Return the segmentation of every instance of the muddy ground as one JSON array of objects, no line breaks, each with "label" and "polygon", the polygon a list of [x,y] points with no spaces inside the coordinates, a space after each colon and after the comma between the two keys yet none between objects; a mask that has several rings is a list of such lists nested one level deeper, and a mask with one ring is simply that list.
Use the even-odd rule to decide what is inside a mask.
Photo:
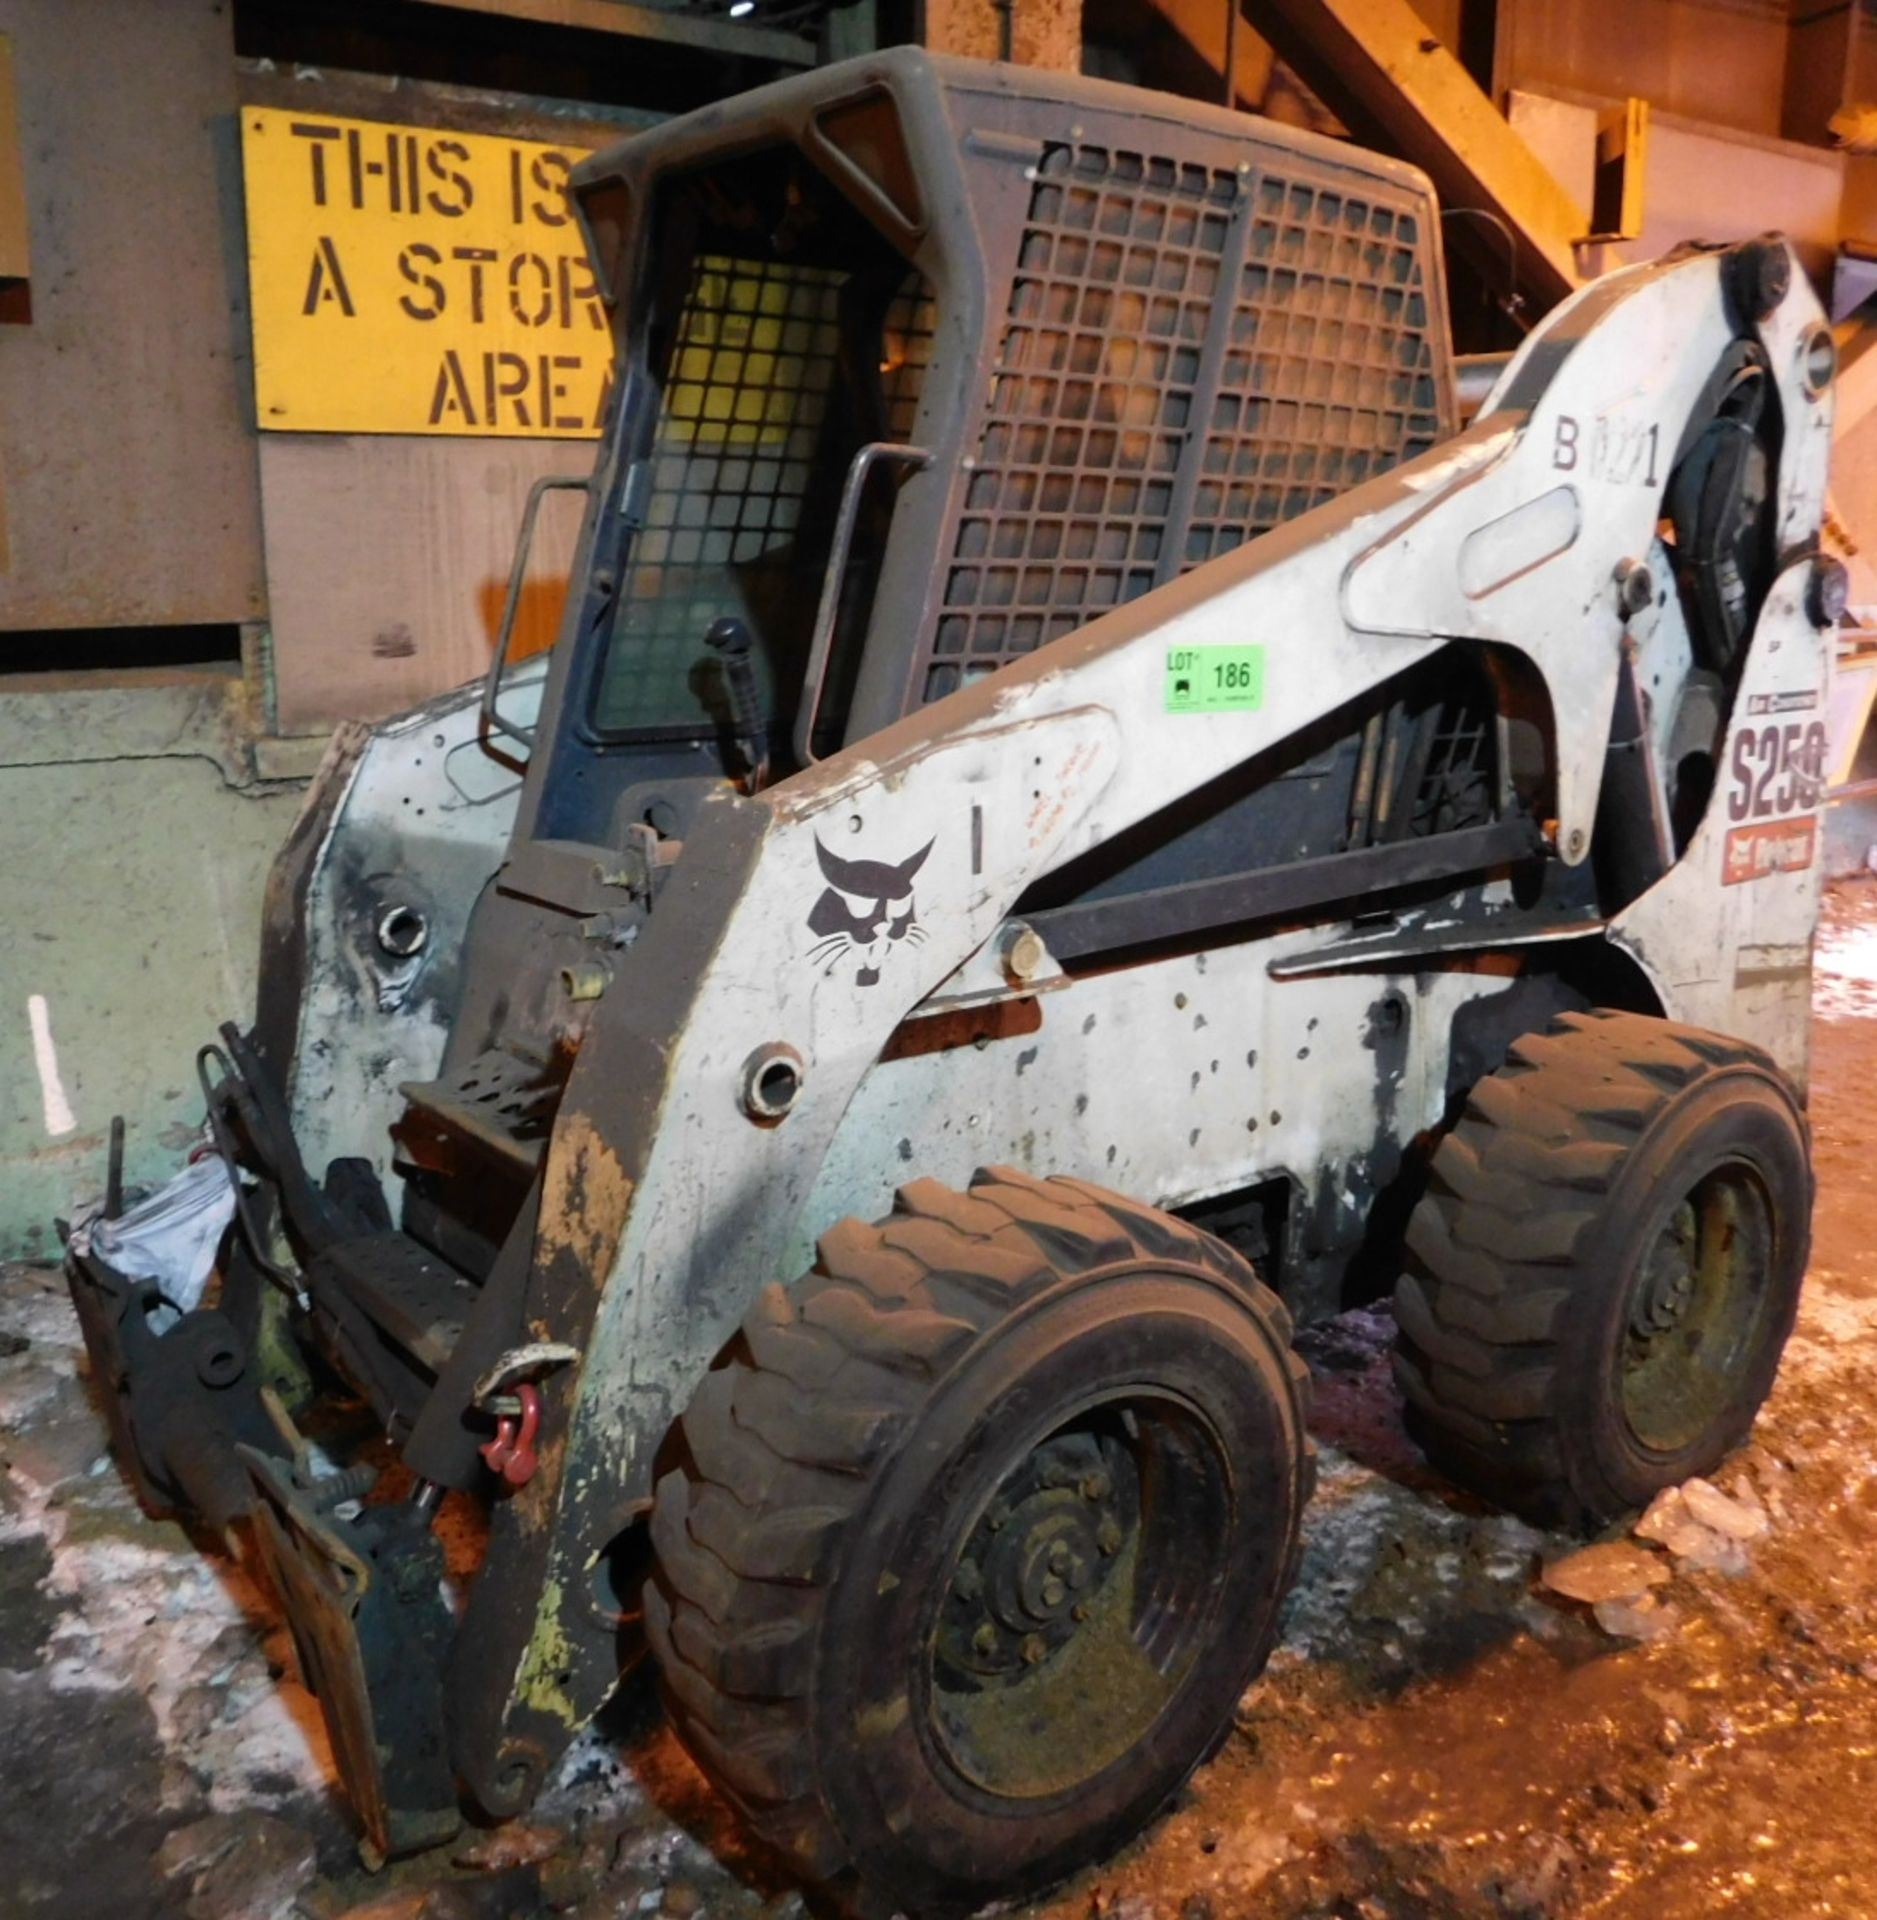
[{"label": "muddy ground", "polygon": [[[1240,1705],[1234,1736],[1162,1820],[1124,1854],[1018,1915],[1035,1920],[1782,1920],[1877,1916],[1877,1254],[1867,1230],[1877,1162],[1877,884],[1834,889],[1821,938],[1812,1111],[1820,1185],[1813,1260],[1801,1325],[1753,1445],[1716,1478],[1771,1522],[1725,1572],[1682,1563],[1658,1595],[1668,1627],[1647,1643],[1614,1637],[1543,1583],[1542,1568],[1571,1548],[1455,1494],[1427,1471],[1404,1434],[1386,1362],[1387,1316],[1352,1314],[1310,1340],[1323,1468],[1302,1573],[1271,1668]],[[795,1915],[800,1904],[743,1858],[725,1813],[662,1725],[642,1674],[577,1750],[531,1822],[372,1877],[358,1866],[318,1719],[264,1598],[235,1567],[201,1558],[179,1528],[142,1517],[108,1459],[61,1287],[48,1269],[0,1271],[0,1915],[217,1920],[494,1920],[552,1912],[600,1916]]]}]

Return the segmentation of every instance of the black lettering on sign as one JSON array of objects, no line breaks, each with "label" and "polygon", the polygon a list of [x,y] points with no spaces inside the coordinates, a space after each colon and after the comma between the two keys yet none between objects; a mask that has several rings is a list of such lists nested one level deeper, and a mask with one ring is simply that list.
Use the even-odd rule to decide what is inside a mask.
[{"label": "black lettering on sign", "polygon": [[334,301],[346,317],[357,317],[334,241],[328,236],[321,235],[317,239],[302,311],[306,315],[313,315],[328,301]]},{"label": "black lettering on sign", "polygon": [[523,326],[536,327],[546,324],[554,315],[553,275],[546,261],[533,252],[517,253],[510,261],[507,272],[508,303],[513,317]]},{"label": "black lettering on sign", "polygon": [[1823,796],[1828,754],[1826,729],[1822,721],[1756,727],[1746,724],[1735,733],[1729,759],[1728,817],[1733,821],[1762,820],[1817,807]]},{"label": "black lettering on sign", "polygon": [[606,322],[597,284],[593,278],[590,263],[584,254],[571,255],[563,254],[557,259],[561,324],[564,329],[572,328],[574,306],[577,301],[585,314],[591,328],[602,332],[606,331]]},{"label": "black lettering on sign", "polygon": [[[549,227],[565,226],[571,217],[566,209],[566,185],[572,162],[560,150],[551,150],[533,157],[524,180],[522,152],[517,146],[509,149],[509,196],[511,221],[519,227],[531,217]],[[537,191],[532,197],[527,190],[530,183]]]},{"label": "black lettering on sign", "polygon": [[569,398],[567,383],[553,376],[561,372],[578,372],[583,364],[578,356],[562,354],[550,356],[543,353],[540,357],[540,401],[541,423],[543,427],[564,430],[580,430],[586,423],[578,413],[568,413],[561,410]]},{"label": "black lettering on sign", "polygon": [[432,212],[451,218],[460,217],[474,205],[475,197],[473,186],[466,172],[444,165],[445,159],[454,159],[466,165],[469,158],[468,150],[459,140],[443,139],[432,142],[424,156],[427,171],[449,191],[440,192],[434,187],[425,195],[425,203]]},{"label": "black lettering on sign", "polygon": [[327,203],[327,181],[324,142],[339,140],[342,131],[336,126],[314,123],[294,122],[288,127],[292,136],[312,142],[308,149],[311,169],[311,183],[314,205],[324,207]]},{"label": "black lettering on sign", "polygon": [[398,263],[401,276],[413,285],[424,289],[427,296],[421,304],[408,294],[399,296],[399,307],[410,317],[419,321],[430,321],[442,314],[447,304],[447,294],[442,280],[433,274],[419,271],[414,262],[435,266],[441,265],[442,256],[437,249],[423,242],[413,242],[401,250]]},{"label": "black lettering on sign", "polygon": [[515,424],[525,427],[533,426],[526,398],[530,382],[530,371],[527,360],[520,354],[506,351],[484,352],[485,424],[492,428],[501,424],[501,400],[513,401],[512,416]]},{"label": "black lettering on sign", "polygon": [[452,249],[452,258],[467,263],[469,269],[470,311],[472,323],[481,324],[485,316],[483,268],[486,263],[495,261],[499,256],[494,248],[462,246]]},{"label": "black lettering on sign", "polygon": [[1572,416],[1560,415],[1556,420],[1553,459],[1554,467],[1561,470],[1573,470],[1577,463],[1577,447],[1579,435],[1579,424]]},{"label": "black lettering on sign", "polygon": [[530,171],[534,183],[542,194],[531,202],[531,211],[541,223],[550,227],[566,225],[570,217],[566,209],[567,181],[571,168],[567,156],[556,149],[535,156]]},{"label": "black lettering on sign", "polygon": [[352,209],[365,210],[371,183],[381,183],[385,205],[392,214],[420,213],[419,143],[416,135],[393,128],[383,129],[382,158],[369,153],[359,129],[353,127],[346,132],[346,152]]},{"label": "black lettering on sign", "polygon": [[429,424],[435,427],[455,417],[465,426],[473,427],[478,424],[461,364],[454,349],[446,349],[439,365],[429,416]]}]

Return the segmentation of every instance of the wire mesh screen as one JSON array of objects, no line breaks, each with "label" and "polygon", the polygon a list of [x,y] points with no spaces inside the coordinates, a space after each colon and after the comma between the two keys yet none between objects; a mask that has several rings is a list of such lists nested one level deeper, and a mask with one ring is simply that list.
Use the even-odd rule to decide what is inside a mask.
[{"label": "wire mesh screen", "polygon": [[1037,167],[991,385],[923,676],[923,698],[933,700],[1434,444],[1442,431],[1419,218],[1405,199],[1091,145],[1049,147]]},{"label": "wire mesh screen", "polygon": [[1493,714],[1490,704],[1481,700],[1452,699],[1443,702],[1421,722],[1430,732],[1427,754],[1410,809],[1405,831],[1414,838],[1487,821],[1493,814]]},{"label": "wire mesh screen", "polygon": [[1210,559],[1435,444],[1441,428],[1416,214],[1336,190],[1265,176],[1253,189],[1253,210],[1183,549],[1185,567]]},{"label": "wire mesh screen", "polygon": [[795,551],[804,497],[810,485],[837,366],[842,272],[810,266],[700,254],[679,318],[649,458],[649,483],[621,599],[621,611],[593,713],[603,731],[695,723],[704,634],[715,619],[732,614],[747,621],[757,641],[753,656],[760,682],[773,677],[778,642],[792,637],[820,586],[818,567],[805,585]]},{"label": "wire mesh screen", "polygon": [[911,274],[890,302],[883,319],[879,362],[886,438],[899,442],[912,441],[926,375],[932,360],[936,326],[936,311],[931,289],[922,274]]},{"label": "wire mesh screen", "polygon": [[924,693],[928,700],[1149,590],[1155,582],[1178,468],[1188,433],[1208,316],[1217,297],[1237,175],[1102,147],[1057,145],[1039,163],[981,436],[944,588]]}]

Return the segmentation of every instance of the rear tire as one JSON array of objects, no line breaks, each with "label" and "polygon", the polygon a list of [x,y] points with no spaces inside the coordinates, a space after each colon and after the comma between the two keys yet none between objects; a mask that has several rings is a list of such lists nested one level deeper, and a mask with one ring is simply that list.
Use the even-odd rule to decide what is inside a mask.
[{"label": "rear tire", "polygon": [[1304,1430],[1307,1375],[1289,1350],[1289,1316],[1238,1255],[1185,1223],[1079,1182],[982,1171],[964,1195],[926,1180],[901,1189],[893,1216],[875,1227],[845,1220],[821,1240],[816,1268],[791,1288],[769,1286],[683,1417],[676,1461],[657,1484],[646,1626],[676,1728],[698,1762],[797,1875],[859,1914],[956,1912],[1047,1885],[1137,1833],[1228,1730],[1233,1707],[1266,1658],[1295,1565],[1312,1461]]},{"label": "rear tire", "polygon": [[1597,1526],[1644,1505],[1660,1489],[1708,1471],[1745,1438],[1771,1386],[1794,1318],[1807,1257],[1813,1187],[1806,1122],[1792,1086],[1759,1048],[1701,1030],[1625,1012],[1570,1013],[1514,1045],[1507,1065],[1481,1082],[1432,1160],[1430,1184],[1411,1221],[1396,1307],[1401,1336],[1396,1362],[1413,1432],[1432,1461],[1459,1482],[1547,1522]]}]

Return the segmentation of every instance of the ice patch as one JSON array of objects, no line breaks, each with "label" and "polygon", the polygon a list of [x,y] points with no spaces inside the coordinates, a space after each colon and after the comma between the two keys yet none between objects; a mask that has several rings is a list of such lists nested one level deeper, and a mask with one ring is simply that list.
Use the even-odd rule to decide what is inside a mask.
[{"label": "ice patch", "polygon": [[1816,1016],[1823,1019],[1849,1019],[1877,1015],[1877,923],[1842,926],[1820,925],[1814,952],[1813,1008]]}]

